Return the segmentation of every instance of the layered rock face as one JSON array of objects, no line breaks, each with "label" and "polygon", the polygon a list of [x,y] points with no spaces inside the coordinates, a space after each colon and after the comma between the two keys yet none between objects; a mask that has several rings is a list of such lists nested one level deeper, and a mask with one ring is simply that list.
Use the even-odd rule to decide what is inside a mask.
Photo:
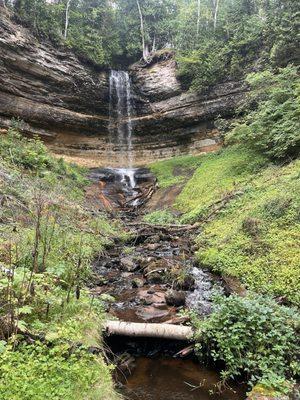
[{"label": "layered rock face", "polygon": [[[96,72],[93,68],[82,63],[71,51],[46,43],[41,43],[25,28],[13,22],[0,5],[0,128],[8,127],[12,117],[22,119],[22,131],[26,134],[39,134],[55,153],[89,166],[119,166],[120,158],[110,150],[117,152],[121,150],[109,136],[109,71]],[[246,90],[240,82],[229,82],[213,87],[205,96],[183,91],[176,76],[176,63],[173,57],[156,56],[152,64],[145,67],[138,63],[131,66],[130,71],[134,109],[132,142],[134,164],[141,165],[157,159],[168,158],[175,155],[214,150],[220,146],[219,132],[214,127],[213,121],[217,116],[230,117],[242,99]]]},{"label": "layered rock face", "polygon": [[[218,116],[227,118],[231,117],[234,111],[244,98],[247,87],[241,82],[228,82],[217,85],[204,94],[200,94],[183,91],[176,76],[176,63],[173,57],[165,59],[163,57],[147,67],[136,64],[131,67],[131,74],[136,94],[136,107],[138,118],[135,119],[135,141],[139,143],[139,137],[143,136],[146,149],[140,148],[139,152],[145,157],[148,151],[152,151],[160,157],[169,157],[173,155],[188,153],[196,153],[213,150],[219,147],[221,142],[220,134],[214,126],[214,121]],[[148,132],[145,138],[142,132]]]},{"label": "layered rock face", "polygon": [[1,16],[0,21],[0,126],[7,127],[13,117],[23,120],[22,129],[25,133],[38,134],[50,141],[58,141],[66,135],[75,136],[79,134],[90,135],[106,134],[108,123],[108,72],[99,73],[84,65],[70,52],[65,49],[56,48],[50,44],[43,44],[37,41],[29,30],[12,22],[5,10],[0,7]]}]

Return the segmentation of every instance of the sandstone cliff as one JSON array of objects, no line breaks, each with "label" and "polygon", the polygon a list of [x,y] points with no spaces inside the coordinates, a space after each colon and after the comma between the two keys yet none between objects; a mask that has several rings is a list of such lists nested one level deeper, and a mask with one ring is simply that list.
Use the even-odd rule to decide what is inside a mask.
[{"label": "sandstone cliff", "polygon": [[106,132],[108,120],[108,86],[107,73],[97,73],[92,69],[83,65],[69,50],[56,48],[50,44],[38,42],[28,29],[14,23],[1,8],[0,25],[0,125],[5,128],[12,117],[19,118],[24,121],[23,130],[28,133],[35,133],[54,139],[61,134],[80,132],[87,135]]},{"label": "sandstone cliff", "polygon": [[216,85],[204,94],[200,94],[183,91],[176,76],[176,63],[173,57],[167,57],[163,54],[153,63],[146,67],[138,63],[131,67],[131,73],[136,95],[136,108],[138,117],[135,121],[135,137],[143,136],[143,132],[147,132],[146,143],[151,142],[154,150],[160,142],[164,142],[164,146],[161,146],[161,156],[168,156],[181,153],[196,153],[215,149],[219,146],[221,139],[218,131],[214,126],[214,120],[218,117],[230,118],[243,99],[247,89],[243,82],[233,81]]},{"label": "sandstone cliff", "polygon": [[[23,121],[22,128],[24,133],[41,135],[54,152],[77,159],[88,165],[113,165],[114,158],[108,150],[109,146],[108,124],[109,120],[109,71],[98,72],[83,63],[70,51],[64,48],[57,48],[49,43],[41,43],[25,28],[13,22],[0,6],[1,11],[0,20],[0,129],[9,126],[11,118],[19,118]],[[138,165],[156,159],[170,157],[174,155],[214,150],[220,145],[220,136],[214,125],[214,119],[219,116],[230,117],[242,99],[246,90],[241,82],[228,82],[216,86],[207,93],[201,95],[183,91],[176,76],[176,63],[172,57],[161,54],[156,57],[152,64],[145,67],[138,63],[131,66],[130,71],[134,94],[133,140],[134,160]]]}]

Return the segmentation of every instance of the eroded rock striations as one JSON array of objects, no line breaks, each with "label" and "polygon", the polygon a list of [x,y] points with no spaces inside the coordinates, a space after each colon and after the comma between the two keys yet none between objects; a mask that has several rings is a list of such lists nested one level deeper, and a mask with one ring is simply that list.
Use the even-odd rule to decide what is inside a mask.
[{"label": "eroded rock striations", "polygon": [[[0,5],[0,128],[6,128],[13,117],[22,119],[23,133],[40,134],[46,141],[52,150],[90,166],[114,165],[113,159],[119,160],[108,151],[109,143],[109,71],[99,71],[83,63],[70,51],[64,48],[57,48],[49,43],[41,43],[27,29],[14,22]],[[137,63],[131,66],[130,73],[133,90],[134,106],[132,147],[134,164],[144,164],[155,159],[166,158],[180,154],[214,150],[220,145],[220,136],[213,122],[217,116],[230,117],[243,98],[246,89],[241,82],[229,82],[217,85],[205,94],[197,94],[183,91],[176,75],[176,63],[173,56],[162,53],[155,58],[151,64],[147,66]]]},{"label": "eroded rock striations", "polygon": [[29,30],[13,22],[4,9],[0,7],[0,123],[2,127],[8,126],[12,117],[23,119],[24,123],[22,127],[25,133],[36,133],[53,140],[58,139],[60,135],[80,133],[86,135],[102,133],[103,134],[107,131],[108,119],[108,77],[106,72],[99,73],[84,65],[69,50],[56,48],[52,44],[41,43],[31,34]]},{"label": "eroded rock striations", "polygon": [[144,139],[147,149],[157,153],[162,157],[169,157],[176,154],[193,153],[213,150],[219,147],[221,139],[218,131],[214,125],[214,120],[218,117],[231,117],[245,95],[247,89],[244,83],[240,81],[223,83],[215,86],[204,94],[195,93],[183,91],[176,76],[176,62],[173,57],[167,57],[163,54],[147,67],[137,63],[131,67],[131,74],[136,94],[136,109],[139,117],[135,121],[135,137],[143,136],[143,131],[148,133]]}]

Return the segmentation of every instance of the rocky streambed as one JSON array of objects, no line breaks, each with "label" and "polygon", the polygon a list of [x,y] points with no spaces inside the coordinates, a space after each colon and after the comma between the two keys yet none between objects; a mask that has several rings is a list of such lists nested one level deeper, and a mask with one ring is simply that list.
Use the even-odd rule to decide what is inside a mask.
[{"label": "rocky streambed", "polygon": [[[189,323],[189,317],[183,311],[188,309],[193,310],[200,315],[206,315],[211,312],[212,296],[215,291],[225,291],[226,287],[219,277],[214,276],[208,271],[199,268],[194,258],[193,230],[184,226],[156,226],[142,222],[146,202],[156,186],[155,178],[145,169],[130,171],[128,176],[124,170],[100,169],[92,170],[91,177],[93,184],[87,194],[103,208],[118,214],[124,221],[130,237],[125,243],[117,241],[98,257],[94,265],[95,278],[91,290],[95,296],[108,295],[108,313],[121,321],[134,322],[184,324]],[[235,387],[235,391],[228,390],[220,392],[218,388],[219,377],[216,372],[201,366],[196,362],[193,352],[193,346],[189,343],[181,341],[117,336],[107,338],[107,344],[117,366],[117,380],[127,398],[132,399],[144,398],[149,400],[186,399],[244,399],[244,387]]]}]

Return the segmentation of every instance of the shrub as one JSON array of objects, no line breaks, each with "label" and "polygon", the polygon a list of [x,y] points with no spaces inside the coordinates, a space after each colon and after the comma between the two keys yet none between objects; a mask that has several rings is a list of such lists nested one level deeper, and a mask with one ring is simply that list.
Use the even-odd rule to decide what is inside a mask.
[{"label": "shrub", "polygon": [[2,158],[15,165],[20,166],[26,169],[33,170],[42,170],[48,168],[53,168],[54,164],[53,160],[50,156],[45,146],[39,138],[29,139],[22,136],[16,128],[10,128],[6,136],[1,140],[0,145],[0,153]]},{"label": "shrub", "polygon": [[232,132],[227,135],[227,143],[237,142],[242,142],[268,156],[273,159],[284,159],[290,156],[295,157],[299,155],[300,147],[300,113],[299,104],[300,100],[299,79],[296,67],[290,66],[279,70],[279,73],[275,74],[269,71],[265,71],[261,73],[250,74],[247,79],[253,91],[248,100],[248,106],[254,102],[258,105],[255,110],[251,111],[246,115],[244,123],[240,123]]},{"label": "shrub", "polygon": [[23,344],[13,351],[10,345],[0,353],[0,396],[2,399],[19,400],[44,400],[48,399],[55,400],[89,399],[96,398],[102,399],[115,398],[113,394],[109,370],[105,365],[102,359],[89,353],[83,348],[75,350],[69,349],[68,345],[59,345],[49,348],[44,344],[36,342],[34,346]]},{"label": "shrub", "polygon": [[293,379],[300,371],[299,357],[300,353],[300,346],[297,334],[299,329],[300,317],[297,310],[278,305],[274,300],[256,294],[244,298],[234,295],[227,298],[223,297],[216,297],[213,314],[203,321],[196,320],[196,338],[200,343],[197,348],[198,356],[203,357],[202,347],[207,348],[214,361],[221,361],[224,366],[221,377],[225,380],[238,377],[246,372],[251,386],[260,381],[269,386],[280,391],[286,391],[285,379]]}]

